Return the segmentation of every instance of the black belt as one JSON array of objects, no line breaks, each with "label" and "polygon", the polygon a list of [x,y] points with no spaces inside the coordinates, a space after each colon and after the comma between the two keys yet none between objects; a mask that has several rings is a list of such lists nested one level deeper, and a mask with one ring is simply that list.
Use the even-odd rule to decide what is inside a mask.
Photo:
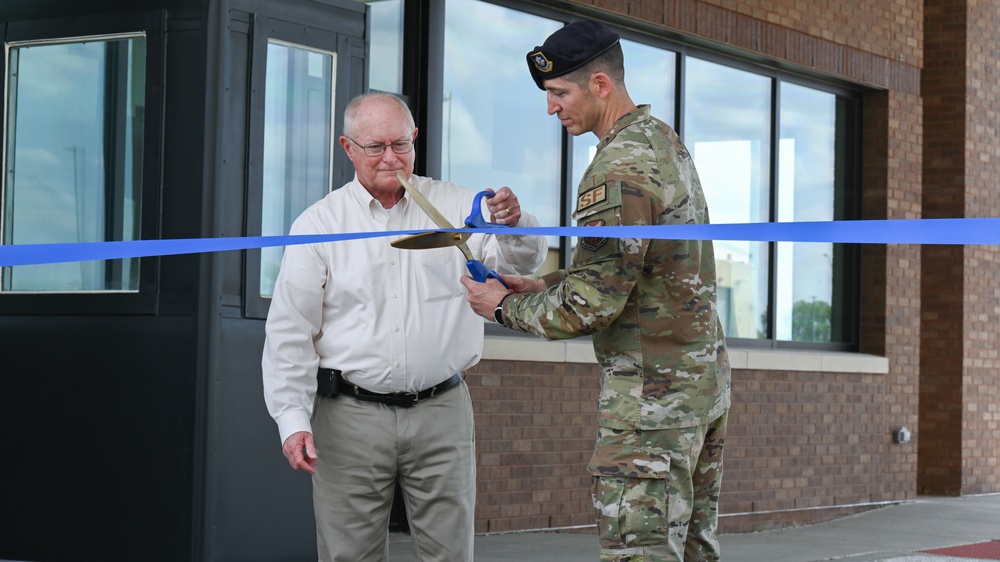
[{"label": "black belt", "polygon": [[397,407],[408,408],[414,406],[419,402],[441,394],[457,386],[464,379],[458,372],[446,380],[432,387],[414,393],[376,393],[353,384],[343,378],[339,370],[319,368],[318,373],[318,379],[336,380],[334,394],[320,393],[331,397],[337,393],[353,397],[359,400],[375,402]]}]

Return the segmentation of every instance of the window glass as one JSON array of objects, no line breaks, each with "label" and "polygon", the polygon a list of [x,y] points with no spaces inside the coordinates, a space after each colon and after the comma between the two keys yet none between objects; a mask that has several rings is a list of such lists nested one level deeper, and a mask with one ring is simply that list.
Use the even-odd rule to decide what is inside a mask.
[{"label": "window glass", "polygon": [[[782,73],[752,71],[647,44],[623,38],[627,88],[634,103],[650,105],[652,114],[680,131],[696,163],[714,223],[752,223],[774,221],[823,221],[855,218],[856,191],[857,103],[850,95],[784,81]],[[538,215],[543,225],[565,224],[569,219],[580,180],[594,156],[599,139],[588,133],[575,137],[564,134],[558,120],[546,114],[545,94],[536,89],[523,63],[526,52],[565,23],[478,0],[446,0],[441,153],[442,177],[475,189],[511,185],[529,211]],[[851,244],[781,243],[718,240],[715,245],[718,270],[720,315],[728,337],[779,342],[851,343],[856,341],[857,251]],[[561,244],[567,257],[572,251],[572,238],[550,239],[551,258],[541,272],[562,266],[556,257]],[[683,60],[683,76],[676,71]]]},{"label": "window glass", "polygon": [[[143,140],[145,103],[145,38],[135,37],[12,45],[9,49],[6,100],[7,124],[5,136],[2,230],[4,244],[29,244],[124,241],[139,239]],[[139,259],[127,259],[9,267],[1,269],[3,291],[137,291],[139,286]]]},{"label": "window glass", "polygon": [[647,104],[651,106],[651,114],[673,127],[675,119],[676,77],[676,54],[671,51],[625,39],[621,39],[625,66],[625,82],[631,98],[637,105]]},{"label": "window glass", "polygon": [[[801,221],[834,221],[835,197],[835,149],[837,108],[836,95],[789,83],[782,83],[780,90],[780,132],[777,183],[777,220],[782,222]],[[780,242],[776,249],[775,338],[779,340],[831,342],[831,332],[833,293],[834,245],[830,243],[798,243]]]},{"label": "window glass", "polygon": [[[684,142],[694,158],[708,203],[711,221],[715,223],[748,223],[769,221],[769,211],[771,103],[770,78],[688,56],[685,72]],[[720,315],[727,337],[768,338],[767,305],[769,260],[767,242],[715,241],[720,294]]]},{"label": "window glass", "polygon": [[[268,43],[266,70],[264,130],[262,217],[261,232],[263,236],[278,236],[288,234],[292,222],[310,205],[330,193],[332,180],[332,147],[334,84],[336,54],[314,50],[274,41]],[[260,294],[265,297],[272,294],[283,253],[281,246],[261,249]]]},{"label": "window glass", "polygon": [[[543,226],[560,225],[561,177],[561,127],[558,120],[547,115],[545,96],[532,81],[526,63],[526,53],[563,24],[477,0],[449,0],[446,6],[443,90],[441,174],[443,179],[474,189],[512,187],[525,211],[536,216]],[[558,239],[551,239],[550,261],[542,270],[555,268],[558,254]]]},{"label": "window glass", "polygon": [[367,0],[370,11],[371,30],[370,51],[371,62],[369,66],[369,89],[402,94],[402,54],[403,32],[403,0]]}]

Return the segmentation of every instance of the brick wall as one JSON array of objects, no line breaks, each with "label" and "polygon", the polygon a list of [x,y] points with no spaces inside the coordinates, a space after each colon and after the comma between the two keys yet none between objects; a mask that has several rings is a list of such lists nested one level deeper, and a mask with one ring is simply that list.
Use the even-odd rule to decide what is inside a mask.
[{"label": "brick wall", "polygon": [[[976,246],[926,246],[923,250],[923,345],[921,395],[921,434],[918,482],[921,492],[951,495],[990,492],[1000,489],[1000,393],[997,382],[1000,325],[1000,248]],[[927,108],[924,207],[927,218],[1000,216],[996,195],[1000,184],[1000,151],[996,145],[1000,89],[996,68],[997,39],[995,26],[1000,22],[1000,9],[996,4],[953,0],[930,0],[926,8],[926,62],[922,85]]]},{"label": "brick wall", "polygon": [[854,0],[835,0],[820,2],[804,0],[658,0],[577,0],[569,3],[588,6],[662,26],[667,29],[772,58],[797,64],[803,67],[885,88],[918,92],[923,53],[923,2],[919,0],[893,0],[882,2],[858,2]]},{"label": "brick wall", "polygon": [[[802,511],[795,516],[797,522],[827,515],[811,509],[884,500],[884,478],[883,464],[887,447],[886,434],[885,375],[871,375],[762,371],[739,371],[734,378],[734,406],[731,412],[725,459],[725,475],[719,512],[729,515],[756,513]],[[764,528],[772,516],[758,516],[732,521],[723,517],[723,531],[741,531]]]},{"label": "brick wall", "polygon": [[[1000,217],[1000,204],[997,199],[1000,176],[1000,149],[997,144],[1000,85],[998,81],[996,56],[999,46],[995,28],[1000,21],[1000,9],[995,2],[955,1],[928,1],[928,27],[941,25],[940,40],[928,50],[935,64],[925,73],[924,86],[942,114],[936,120],[940,125],[928,133],[928,159],[925,167],[933,172],[934,184],[928,183],[924,201],[933,200],[939,216],[970,217]],[[1000,365],[997,342],[1000,337],[1000,247],[967,246],[949,249],[950,268],[932,273],[924,284],[937,313],[939,300],[947,302],[954,317],[941,324],[956,331],[946,337],[957,346],[948,352],[955,360],[942,377],[940,364],[927,375],[936,375],[935,383],[947,382],[951,388],[930,388],[921,395],[928,407],[944,395],[949,402],[953,424],[932,445],[944,447],[943,438],[951,438],[959,449],[950,460],[928,455],[927,465],[921,456],[921,485],[936,491],[959,494],[981,493],[1000,490],[1000,383],[997,376]],[[932,471],[950,470],[947,490],[936,490]],[[925,334],[925,341],[944,334]]]},{"label": "brick wall", "polygon": [[593,448],[597,425],[596,407],[599,385],[597,364],[509,362],[492,360],[480,362],[467,377],[476,413],[477,481],[476,533],[567,527],[593,524],[593,510],[590,494],[590,476],[586,469]]},{"label": "brick wall", "polygon": [[[889,391],[896,378],[892,375],[738,370],[734,372],[733,403],[726,449],[724,486],[720,506],[722,532],[741,532],[821,521],[870,508],[870,504],[912,498],[915,467],[915,445],[892,445],[889,430],[899,422],[895,397]],[[598,368],[595,364],[551,363],[487,360],[474,367],[468,378],[476,413],[478,484],[476,533],[586,526],[594,524],[587,468],[597,423]]]},{"label": "brick wall", "polygon": [[[922,345],[925,352],[921,359],[921,400],[918,484],[921,493],[957,495],[961,489],[962,471],[962,380],[964,344],[963,307],[964,248],[949,246],[926,246],[922,248],[923,268],[921,276],[924,303],[922,309]],[[965,156],[966,11],[963,2],[933,0],[926,3],[927,33],[923,89],[926,108],[925,127],[927,157],[924,162],[924,216],[928,218],[962,217],[965,212],[964,174]]]},{"label": "brick wall", "polygon": [[[915,498],[916,492],[917,444],[896,445],[891,442],[891,430],[905,426],[915,435],[919,435],[919,412],[921,297],[921,247],[912,245],[864,245],[862,249],[861,318],[860,351],[890,358],[889,373],[885,376],[882,454],[880,467],[883,479],[882,496],[872,496],[871,501],[894,501]],[[916,219],[921,217],[923,140],[921,116],[923,111],[923,100],[915,93],[900,91],[873,92],[865,96],[863,141],[862,202],[862,219]]]},{"label": "brick wall", "polygon": [[[965,334],[964,379],[963,459],[964,473],[961,494],[995,492],[1000,490],[1000,377],[1000,252],[1000,246],[971,246],[965,248]],[[966,217],[1000,217],[1000,146],[997,141],[1000,130],[1000,74],[997,61],[1000,44],[997,31],[1000,20],[1000,6],[995,2],[969,2],[967,68],[970,102],[967,117]]]}]

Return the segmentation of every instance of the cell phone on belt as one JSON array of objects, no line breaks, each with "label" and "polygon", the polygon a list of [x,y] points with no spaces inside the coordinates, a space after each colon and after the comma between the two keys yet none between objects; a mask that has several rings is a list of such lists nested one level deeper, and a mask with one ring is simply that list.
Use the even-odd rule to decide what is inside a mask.
[{"label": "cell phone on belt", "polygon": [[320,368],[317,373],[317,393],[322,396],[331,397],[336,396],[339,392],[339,379],[341,374],[340,370]]}]

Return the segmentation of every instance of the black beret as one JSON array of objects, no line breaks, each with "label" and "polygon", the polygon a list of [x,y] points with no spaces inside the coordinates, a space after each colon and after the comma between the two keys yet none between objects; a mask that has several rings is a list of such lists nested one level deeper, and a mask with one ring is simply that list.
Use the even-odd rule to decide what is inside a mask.
[{"label": "black beret", "polygon": [[591,20],[581,20],[566,25],[549,36],[544,43],[527,54],[527,63],[532,77],[539,89],[544,89],[543,82],[548,79],[558,77],[576,70],[610,49],[620,41],[620,35],[602,24]]}]

